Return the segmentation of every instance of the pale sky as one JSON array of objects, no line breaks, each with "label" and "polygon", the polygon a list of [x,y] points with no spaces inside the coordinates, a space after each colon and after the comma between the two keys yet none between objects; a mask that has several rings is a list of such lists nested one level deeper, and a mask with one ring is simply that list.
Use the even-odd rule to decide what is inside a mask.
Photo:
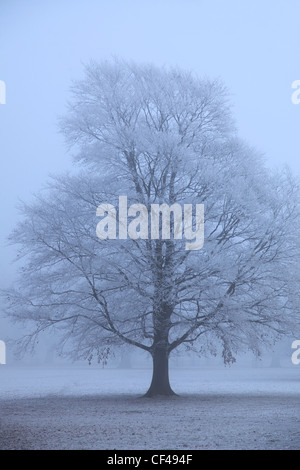
[{"label": "pale sky", "polygon": [[[84,62],[109,58],[114,55],[139,62],[151,62],[157,65],[176,65],[213,78],[221,78],[230,91],[233,109],[240,135],[265,155],[270,166],[276,166],[287,163],[299,176],[300,172],[300,141],[299,137],[300,105],[291,104],[292,82],[300,79],[300,0],[97,0],[0,0],[0,79],[6,83],[6,105],[0,104],[1,208],[0,253],[1,258],[0,277],[1,288],[14,280],[14,270],[11,266],[13,250],[4,246],[6,237],[19,218],[16,207],[19,198],[26,200],[44,184],[48,174],[66,169],[71,166],[71,156],[67,154],[62,137],[57,133],[57,116],[64,113],[71,79],[82,78]],[[7,328],[6,322],[0,319],[0,338]]]}]

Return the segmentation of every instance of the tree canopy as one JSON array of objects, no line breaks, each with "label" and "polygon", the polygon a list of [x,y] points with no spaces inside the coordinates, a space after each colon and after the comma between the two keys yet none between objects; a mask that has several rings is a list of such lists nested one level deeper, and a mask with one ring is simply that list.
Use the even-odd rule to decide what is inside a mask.
[{"label": "tree canopy", "polygon": [[[226,363],[232,362],[238,350],[250,349],[259,355],[261,346],[299,325],[299,183],[287,170],[275,172],[267,168],[260,154],[238,137],[224,85],[219,81],[199,78],[179,69],[160,69],[151,65],[139,65],[117,60],[113,62],[91,63],[86,67],[84,79],[74,83],[67,114],[59,123],[78,167],[74,173],[53,178],[44,194],[39,194],[32,203],[22,204],[24,218],[11,235],[12,242],[18,244],[24,260],[17,287],[5,293],[9,299],[7,311],[12,319],[32,322],[32,332],[24,341],[33,341],[38,333],[50,327],[60,329],[62,342],[68,341],[76,357],[106,357],[115,346],[126,343],[148,351],[153,356],[154,372],[148,395],[172,393],[168,378],[168,357],[174,349],[185,346],[200,351],[220,351]],[[121,238],[100,240],[96,235],[97,218],[96,211],[99,204],[108,203],[117,208],[120,196],[126,196],[129,204],[142,204],[150,210],[151,204],[204,204],[204,246],[198,250],[186,251],[184,239]]]}]

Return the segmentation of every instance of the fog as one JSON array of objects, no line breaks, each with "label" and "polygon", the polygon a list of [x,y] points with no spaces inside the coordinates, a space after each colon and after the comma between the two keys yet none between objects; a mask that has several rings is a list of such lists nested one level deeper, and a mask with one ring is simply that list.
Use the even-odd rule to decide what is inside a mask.
[{"label": "fog", "polygon": [[[60,172],[72,167],[72,159],[57,128],[58,115],[64,114],[72,80],[83,77],[83,64],[92,59],[99,61],[115,56],[139,62],[148,62],[161,66],[178,66],[210,78],[221,78],[231,93],[231,100],[240,136],[263,153],[270,168],[288,164],[296,174],[300,173],[300,142],[299,137],[300,107],[291,102],[292,82],[300,78],[299,60],[300,54],[300,32],[299,27],[300,5],[298,0],[284,2],[239,0],[210,0],[118,1],[46,0],[42,1],[0,0],[0,79],[6,83],[6,104],[0,105],[1,195],[0,282],[2,288],[14,283],[15,267],[11,264],[15,254],[14,249],[7,246],[7,237],[20,218],[17,209],[18,199],[27,200],[45,184],[48,174]],[[19,326],[10,324],[6,319],[0,317],[0,339],[18,336],[22,331]],[[54,339],[48,338],[43,353],[45,358]]]}]

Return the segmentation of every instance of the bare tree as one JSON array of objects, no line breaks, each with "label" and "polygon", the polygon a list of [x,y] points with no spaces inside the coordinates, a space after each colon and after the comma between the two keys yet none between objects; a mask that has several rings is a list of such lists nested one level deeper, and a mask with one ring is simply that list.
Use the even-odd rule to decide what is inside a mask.
[{"label": "bare tree", "polygon": [[[44,195],[40,194],[32,204],[23,204],[24,219],[11,236],[12,242],[21,245],[19,255],[25,259],[17,287],[9,292],[9,315],[16,320],[33,322],[32,333],[24,339],[25,343],[34,341],[39,333],[49,327],[61,329],[63,345],[68,341],[75,356],[104,359],[115,346],[125,343],[147,351],[153,357],[153,378],[146,396],[174,394],[169,384],[168,359],[173,350],[182,346],[214,352],[221,350],[225,363],[233,362],[235,354],[242,349],[250,349],[258,355],[262,345],[294,327],[299,310],[299,300],[297,296],[299,243],[299,186],[287,170],[277,175],[267,171],[260,155],[237,137],[224,87],[219,81],[201,80],[181,70],[166,70],[117,61],[111,63],[89,64],[84,80],[75,83],[67,117],[61,120],[61,128],[81,167],[76,174],[54,177]],[[126,194],[129,204],[140,203],[150,209],[151,204],[205,204],[205,243],[201,250],[186,250],[184,240],[171,238],[99,239],[96,235],[96,208],[105,201],[118,208],[118,197]]]}]

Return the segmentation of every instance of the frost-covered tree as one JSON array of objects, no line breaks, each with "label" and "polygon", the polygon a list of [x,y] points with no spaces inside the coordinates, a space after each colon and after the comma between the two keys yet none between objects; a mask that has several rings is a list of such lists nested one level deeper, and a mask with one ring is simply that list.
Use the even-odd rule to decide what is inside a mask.
[{"label": "frost-covered tree", "polygon": [[[21,246],[19,255],[24,257],[18,285],[7,294],[9,300],[8,311],[11,318],[32,323],[31,334],[24,339],[25,343],[34,341],[39,333],[48,328],[58,328],[62,343],[68,343],[75,357],[104,358],[118,345],[126,343],[148,352],[153,357],[153,378],[147,395],[171,395],[167,360],[174,349],[185,346],[200,351],[221,352],[226,363],[231,363],[239,350],[249,349],[259,354],[261,346],[294,327],[299,311],[298,287],[299,279],[299,187],[287,171],[272,175],[256,151],[238,139],[227,100],[226,90],[220,82],[201,79],[181,70],[168,70],[118,61],[88,65],[84,79],[75,83],[67,116],[61,120],[61,129],[74,153],[79,168],[73,174],[53,178],[47,190],[31,203],[22,205],[24,219],[12,234],[11,241]],[[102,202],[114,205],[118,219],[118,197],[127,195],[128,205],[140,203],[150,210],[151,204],[204,204],[205,231],[203,249],[185,250],[185,239],[175,239],[173,226],[170,239],[136,238],[99,239],[96,235],[96,209]],[[138,213],[128,218],[128,223],[138,217]]]}]

